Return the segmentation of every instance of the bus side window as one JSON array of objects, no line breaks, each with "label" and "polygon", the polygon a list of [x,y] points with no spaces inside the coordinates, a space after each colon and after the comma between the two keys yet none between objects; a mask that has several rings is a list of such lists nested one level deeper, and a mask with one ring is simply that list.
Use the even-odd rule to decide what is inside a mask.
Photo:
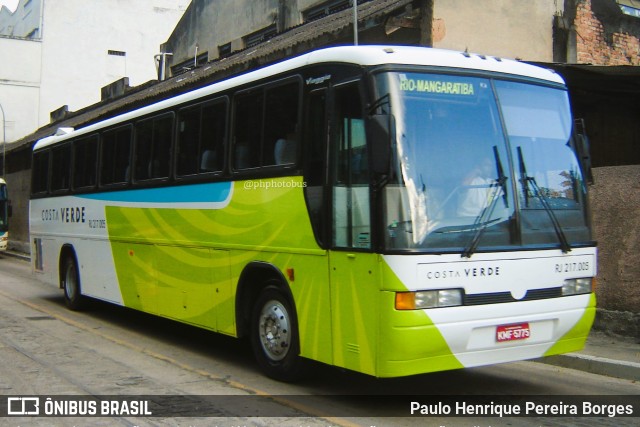
[{"label": "bus side window", "polygon": [[136,124],[135,164],[135,172],[134,177],[135,181],[147,180],[157,178],[167,178],[169,175],[173,120],[173,114],[166,114],[161,116],[148,119],[141,121]]},{"label": "bus side window", "polygon": [[204,105],[202,109],[202,123],[199,157],[200,173],[217,172],[222,171],[224,164],[224,147],[226,132],[227,102],[216,102],[210,104]]},{"label": "bus side window", "polygon": [[49,165],[49,150],[34,152],[32,164],[32,194],[39,194],[46,193],[48,189]]},{"label": "bus side window", "polygon": [[62,146],[52,149],[52,164],[51,187],[52,192],[67,190],[70,188],[71,156],[71,144],[68,143]]},{"label": "bus side window", "polygon": [[93,135],[88,137],[80,139],[74,142],[73,149],[74,153],[73,160],[74,165],[73,170],[73,189],[93,187],[97,183],[96,174],[97,176],[98,135]]},{"label": "bus side window", "polygon": [[176,172],[177,176],[185,176],[197,174],[198,169],[197,158],[200,135],[201,119],[201,106],[196,106],[183,109],[178,113],[178,129],[177,152],[177,159]]},{"label": "bus side window", "polygon": [[234,100],[233,165],[235,170],[296,163],[297,149],[300,85],[297,80],[292,82],[270,86],[266,88],[257,88],[252,91],[238,94]]},{"label": "bus side window", "polygon": [[261,136],[263,124],[263,92],[259,91],[259,93],[238,95],[235,102],[234,140],[233,153],[233,164],[235,169],[243,169],[260,167],[261,145]]},{"label": "bus side window", "polygon": [[268,89],[266,95],[265,122],[262,156],[262,165],[274,165],[291,164],[296,162],[298,141],[297,129],[299,94],[299,85],[297,81]]},{"label": "bus side window", "polygon": [[101,185],[105,185],[129,182],[131,173],[130,160],[132,131],[130,126],[125,126],[120,128],[104,132],[102,135],[101,156],[101,170],[100,181]]}]

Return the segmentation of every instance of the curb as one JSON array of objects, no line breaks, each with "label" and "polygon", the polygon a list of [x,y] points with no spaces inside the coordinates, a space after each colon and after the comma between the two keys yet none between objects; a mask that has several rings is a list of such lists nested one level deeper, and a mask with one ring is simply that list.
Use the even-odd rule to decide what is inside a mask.
[{"label": "curb", "polygon": [[0,254],[4,255],[21,260],[30,262],[31,258],[30,255],[10,250],[8,250]]},{"label": "curb", "polygon": [[579,354],[567,354],[565,355],[556,355],[538,359],[534,359],[538,362],[561,367],[579,370],[595,374],[607,376],[634,381],[640,381],[640,363],[617,360],[595,356]]}]

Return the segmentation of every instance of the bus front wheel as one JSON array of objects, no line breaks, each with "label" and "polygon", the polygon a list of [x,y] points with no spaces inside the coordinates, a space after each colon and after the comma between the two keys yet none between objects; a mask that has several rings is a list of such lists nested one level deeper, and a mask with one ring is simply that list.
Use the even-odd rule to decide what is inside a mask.
[{"label": "bus front wheel", "polygon": [[299,341],[297,324],[293,309],[288,299],[277,287],[267,287],[262,291],[255,304],[252,317],[251,340],[252,349],[258,363],[267,376],[280,381],[294,381],[301,378],[303,361],[299,354]]},{"label": "bus front wheel", "polygon": [[77,264],[74,256],[69,255],[64,260],[61,278],[62,281],[61,286],[64,292],[65,303],[70,310],[80,310],[84,305],[85,300],[81,293],[80,279]]}]

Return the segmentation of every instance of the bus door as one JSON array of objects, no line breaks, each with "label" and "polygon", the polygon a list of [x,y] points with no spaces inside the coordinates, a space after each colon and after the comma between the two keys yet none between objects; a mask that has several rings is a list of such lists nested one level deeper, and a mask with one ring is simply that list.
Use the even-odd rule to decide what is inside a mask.
[{"label": "bus door", "polygon": [[331,228],[330,274],[332,306],[332,328],[334,361],[336,365],[374,375],[377,334],[377,310],[379,293],[378,278],[378,257],[372,253],[368,146],[365,135],[365,125],[361,83],[357,81],[333,86],[330,98],[329,179],[330,184]]}]

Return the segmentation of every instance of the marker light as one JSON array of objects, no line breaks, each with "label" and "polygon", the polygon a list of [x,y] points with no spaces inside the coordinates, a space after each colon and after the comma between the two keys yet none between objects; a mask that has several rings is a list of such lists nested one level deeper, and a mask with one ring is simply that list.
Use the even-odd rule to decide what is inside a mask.
[{"label": "marker light", "polygon": [[562,288],[562,292],[563,296],[583,294],[591,293],[593,288],[593,278],[579,278],[575,279],[566,279],[563,284]]},{"label": "marker light", "polygon": [[410,310],[434,308],[457,306],[462,305],[462,293],[460,289],[445,289],[443,290],[437,290],[410,292],[396,292],[395,305],[396,310]]}]

